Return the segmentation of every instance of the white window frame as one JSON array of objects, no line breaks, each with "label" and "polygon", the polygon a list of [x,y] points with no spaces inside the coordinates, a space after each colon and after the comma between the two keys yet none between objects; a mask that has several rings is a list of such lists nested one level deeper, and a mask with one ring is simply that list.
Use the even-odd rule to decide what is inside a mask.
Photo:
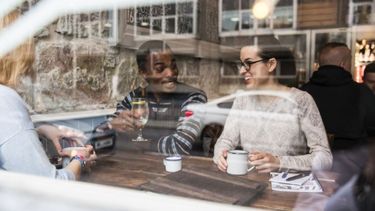
[{"label": "white window frame", "polygon": [[374,15],[375,11],[375,0],[372,0],[372,2],[353,2],[353,0],[350,0],[349,2],[349,6],[348,23],[349,27],[352,26],[360,26],[369,25],[373,25],[372,23],[364,24],[355,24],[353,23],[354,13],[354,9],[359,6],[367,6],[365,5],[371,6],[371,10],[373,14],[371,15]]},{"label": "white window frame", "polygon": [[110,10],[112,13],[112,25],[111,36],[108,37],[108,41],[110,46],[114,46],[118,44],[119,40],[119,11],[117,7],[118,6],[114,6],[112,10]]},{"label": "white window frame", "polygon": [[[310,68],[311,58],[311,50],[310,52],[311,47],[310,45],[311,35],[310,30],[281,30],[283,31],[278,31],[273,33],[276,37],[280,36],[295,35],[305,35],[306,37],[306,41],[305,45],[306,51],[306,57],[305,55],[306,62],[304,68],[308,77]],[[240,77],[239,73],[236,75],[224,75],[224,62],[226,61],[222,61],[220,65],[220,77],[225,79],[232,78],[236,78]],[[277,78],[285,79],[292,78],[296,77],[298,75],[284,75],[282,76],[278,71],[276,74]],[[255,46],[258,42],[258,36],[253,36],[254,41]],[[296,72],[298,73],[299,70],[297,68]]]},{"label": "white window frame", "polygon": [[[150,14],[149,19],[150,23],[150,34],[148,35],[143,35],[137,34],[138,27],[137,26],[137,6],[133,7],[134,11],[133,34],[134,38],[137,41],[143,41],[151,39],[149,38],[156,39],[184,39],[195,38],[197,33],[197,4],[198,0],[190,0],[182,1],[185,2],[191,2],[193,5],[193,13],[191,14],[185,15],[193,18],[193,32],[191,33],[186,33],[182,34],[178,33],[178,18],[179,16],[177,11],[177,7],[178,3],[183,2],[176,0],[175,2],[167,2],[170,3],[175,3],[176,5],[176,14],[174,15],[160,16],[154,17]],[[169,18],[174,18],[175,20],[175,32],[173,33],[166,33],[165,30],[165,21]],[[159,19],[163,20],[162,21],[162,30],[161,32],[157,34],[153,34],[153,30],[152,29],[153,25],[153,20],[157,20]],[[151,14],[151,9],[152,5],[146,5],[150,7],[150,12]],[[166,3],[164,2],[164,0],[162,4]],[[163,9],[164,11],[164,6]]]},{"label": "white window frame", "polygon": [[238,8],[239,16],[239,30],[237,31],[222,32],[222,28],[223,6],[223,0],[219,0],[219,34],[220,37],[224,37],[242,35],[261,35],[272,34],[285,31],[295,30],[297,27],[297,18],[298,4],[298,0],[293,0],[293,21],[292,26],[291,28],[275,29],[273,27],[273,18],[271,18],[275,14],[271,14],[269,18],[270,18],[270,26],[269,28],[258,28],[258,20],[254,18],[253,21],[253,28],[242,30],[242,14],[245,10],[241,9],[241,0],[237,0],[235,1],[239,1],[239,10]]}]

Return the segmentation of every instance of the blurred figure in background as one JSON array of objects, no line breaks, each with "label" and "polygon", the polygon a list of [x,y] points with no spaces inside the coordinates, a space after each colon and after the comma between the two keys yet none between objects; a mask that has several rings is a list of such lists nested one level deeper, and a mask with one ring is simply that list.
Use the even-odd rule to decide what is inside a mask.
[{"label": "blurred figure in background", "polygon": [[[78,179],[82,170],[90,166],[95,157],[91,146],[84,151],[72,156],[70,164],[64,169],[58,170],[50,162],[38,138],[38,133],[43,136],[47,137],[58,145],[58,139],[65,133],[54,126],[50,125],[46,125],[42,126],[36,131],[30,117],[24,101],[14,90],[21,76],[30,72],[32,64],[34,60],[34,44],[31,38],[17,48],[0,59],[0,124],[1,128],[0,133],[0,169],[4,170],[62,179]],[[20,15],[18,11],[14,11],[0,19],[0,29],[3,29],[16,20]],[[61,149],[57,150],[62,154]]]},{"label": "blurred figure in background", "polygon": [[[290,88],[280,84],[275,76],[277,68],[283,67],[284,59],[288,63],[294,61],[288,48],[282,47],[275,38],[268,45],[246,46],[241,49],[240,56],[239,71],[244,80],[246,87],[254,91],[270,91],[276,95],[242,95],[236,98],[226,121],[223,132],[215,145],[214,161],[222,172],[227,170],[227,151],[234,149],[239,145],[245,150],[249,152],[249,160],[251,164],[256,166],[257,172],[264,173],[282,169],[311,170],[312,168],[331,169],[332,158],[324,128],[318,109],[311,96],[307,93],[294,88]],[[288,65],[289,69],[293,67]]]},{"label": "blurred figure in background", "polygon": [[[340,189],[328,200],[325,210],[330,211],[371,211],[375,210],[375,156],[369,156],[366,164],[364,168],[360,172],[354,176]],[[369,147],[369,155],[375,153],[375,145],[371,144]]]},{"label": "blurred figure in background", "polygon": [[359,173],[363,168],[367,159],[367,130],[375,125],[375,97],[368,87],[364,84],[356,83],[353,79],[350,71],[351,67],[351,50],[343,43],[327,43],[319,52],[319,69],[314,72],[309,82],[301,88],[311,94],[315,101],[318,107],[323,120],[326,131],[334,138],[330,143],[334,158],[333,169],[341,174],[339,183],[343,183],[350,178],[354,174]]},{"label": "blurred figure in background", "polygon": [[371,62],[373,63],[368,64],[365,69],[364,71],[363,80],[366,85],[371,89],[374,94],[375,94],[375,62]]}]

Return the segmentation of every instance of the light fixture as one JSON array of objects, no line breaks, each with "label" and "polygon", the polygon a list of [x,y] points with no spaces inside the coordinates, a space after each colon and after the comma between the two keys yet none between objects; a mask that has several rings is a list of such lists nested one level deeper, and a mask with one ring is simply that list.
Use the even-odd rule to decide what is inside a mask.
[{"label": "light fixture", "polygon": [[256,0],[253,6],[252,11],[253,14],[256,19],[264,19],[268,17],[268,16],[272,14],[276,4],[277,4],[278,0]]},{"label": "light fixture", "polygon": [[239,20],[239,18],[237,17],[232,17],[229,19],[233,22],[238,22]]},{"label": "light fixture", "polygon": [[141,22],[141,26],[149,26],[149,23],[147,22]]}]

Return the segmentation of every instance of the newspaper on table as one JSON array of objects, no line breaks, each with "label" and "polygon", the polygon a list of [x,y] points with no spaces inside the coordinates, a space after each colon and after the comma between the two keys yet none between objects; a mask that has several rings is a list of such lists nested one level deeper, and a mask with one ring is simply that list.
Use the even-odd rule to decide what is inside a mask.
[{"label": "newspaper on table", "polygon": [[297,179],[293,180],[287,181],[288,178],[293,177],[297,175],[299,175],[299,173],[288,173],[286,177],[282,178],[283,172],[271,172],[271,179],[269,180],[271,183],[272,190],[276,191],[293,192],[323,192],[323,190],[319,182],[313,174],[311,173]]}]

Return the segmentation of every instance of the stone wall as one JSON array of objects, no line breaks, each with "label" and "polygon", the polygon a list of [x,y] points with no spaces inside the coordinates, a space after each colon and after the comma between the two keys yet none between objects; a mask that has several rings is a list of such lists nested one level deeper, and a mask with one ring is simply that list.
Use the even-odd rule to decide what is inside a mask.
[{"label": "stone wall", "polygon": [[137,72],[133,51],[112,46],[108,41],[108,27],[106,27],[107,20],[106,13],[95,13],[93,14],[70,15],[62,17],[40,32],[36,37],[35,61],[33,67],[33,72],[30,76],[26,76],[22,79],[18,90],[27,102],[36,113],[53,113],[70,111],[91,110],[106,108],[113,108],[116,104],[132,87],[137,86],[140,82]]},{"label": "stone wall", "polygon": [[[36,113],[54,113],[74,111],[93,110],[107,108],[114,108],[117,102],[132,89],[143,83],[137,72],[134,47],[120,45],[114,46],[108,41],[109,31],[107,19],[108,14],[103,13],[68,15],[60,18],[36,35],[36,55],[32,74],[23,78],[18,90],[27,102]],[[220,70],[220,63],[216,60],[200,58],[190,54],[179,56],[178,64],[180,71],[179,80],[206,91],[209,98],[218,97],[217,91],[219,86]],[[119,36],[120,41],[126,37]]]}]

